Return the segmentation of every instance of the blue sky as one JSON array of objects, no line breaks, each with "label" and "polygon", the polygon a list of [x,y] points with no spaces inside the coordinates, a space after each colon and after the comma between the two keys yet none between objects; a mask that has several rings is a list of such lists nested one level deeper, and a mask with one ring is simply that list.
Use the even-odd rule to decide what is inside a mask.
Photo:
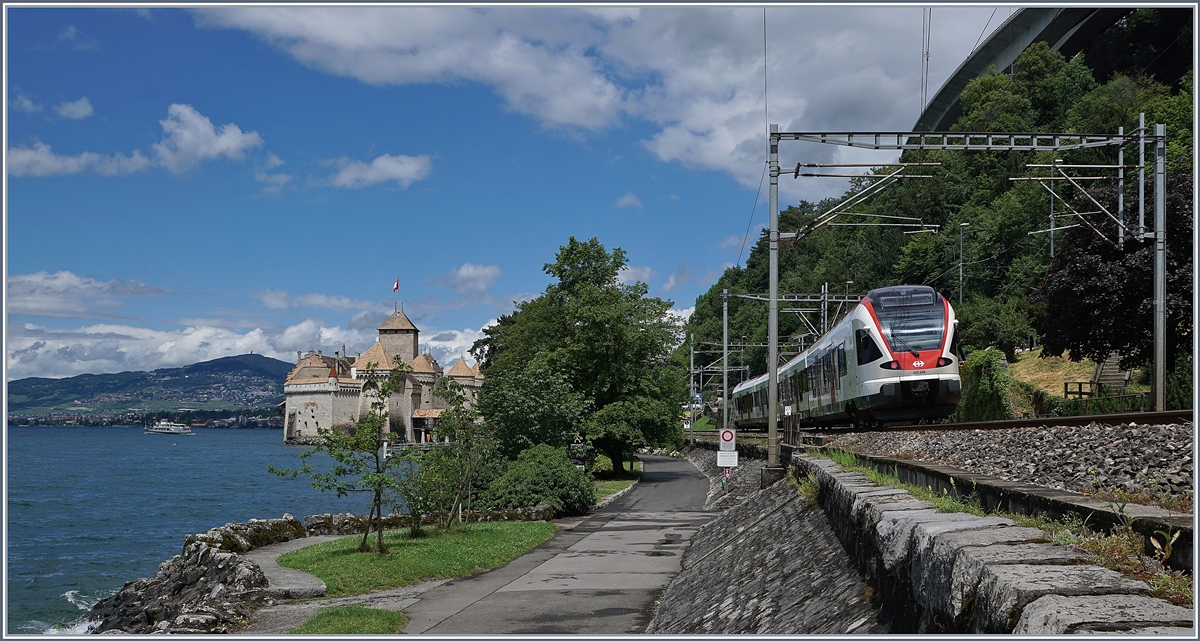
[{"label": "blue sky", "polygon": [[[570,235],[626,249],[631,267],[624,277],[643,281],[685,315],[725,267],[738,261],[742,235],[767,220],[766,189],[757,190],[764,165],[763,16],[761,7],[609,8],[392,7],[14,8],[6,7],[6,377],[60,376],[174,366],[252,351],[287,360],[307,349],[366,351],[395,302],[393,282],[427,349],[446,367],[467,349],[487,323],[543,290],[549,279],[541,270]],[[786,130],[909,131],[920,110],[921,8],[917,7],[793,7],[768,9],[768,117]],[[983,32],[997,28],[1009,8],[940,6],[933,11],[929,96],[965,57]],[[895,156],[799,147],[782,149],[782,162],[886,162]],[[842,193],[844,182],[783,180],[781,204]]]}]

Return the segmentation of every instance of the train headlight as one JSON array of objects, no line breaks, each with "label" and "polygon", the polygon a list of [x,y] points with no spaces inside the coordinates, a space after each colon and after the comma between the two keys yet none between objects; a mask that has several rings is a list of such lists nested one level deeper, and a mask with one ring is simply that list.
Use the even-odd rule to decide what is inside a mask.
[{"label": "train headlight", "polygon": [[895,370],[901,369],[901,366],[899,362],[895,360],[891,360],[881,364],[880,367],[884,369]]},{"label": "train headlight", "polygon": [[937,360],[937,367],[942,367],[947,366],[953,363],[953,359],[942,357]]}]

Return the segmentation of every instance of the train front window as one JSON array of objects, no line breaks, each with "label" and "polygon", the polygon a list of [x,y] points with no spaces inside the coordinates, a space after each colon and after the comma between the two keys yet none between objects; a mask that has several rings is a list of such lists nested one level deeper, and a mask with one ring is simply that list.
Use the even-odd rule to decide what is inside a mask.
[{"label": "train front window", "polygon": [[883,334],[893,352],[900,351],[918,352],[937,349],[941,346],[945,327],[945,311],[942,304],[895,306],[883,306],[877,313]]}]

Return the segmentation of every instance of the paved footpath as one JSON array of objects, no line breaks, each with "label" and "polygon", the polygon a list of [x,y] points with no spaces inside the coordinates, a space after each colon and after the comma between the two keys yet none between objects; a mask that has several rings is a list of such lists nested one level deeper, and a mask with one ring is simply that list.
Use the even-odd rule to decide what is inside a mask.
[{"label": "paved footpath", "polygon": [[259,610],[244,634],[278,634],[289,630],[325,607],[357,603],[376,608],[402,611],[411,619],[404,633],[459,634],[617,634],[642,632],[648,624],[653,603],[680,569],[681,556],[699,527],[713,515],[702,510],[710,481],[687,460],[645,456],[642,481],[630,492],[589,517],[555,521],[561,528],[554,538],[504,566],[482,574],[446,581],[435,581],[360,596],[286,603]]}]

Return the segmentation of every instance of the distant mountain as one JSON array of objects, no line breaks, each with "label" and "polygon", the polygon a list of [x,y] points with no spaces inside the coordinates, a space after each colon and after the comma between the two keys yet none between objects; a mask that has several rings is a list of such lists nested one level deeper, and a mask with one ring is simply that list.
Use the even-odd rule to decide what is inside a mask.
[{"label": "distant mountain", "polygon": [[79,414],[115,414],[130,410],[221,409],[242,409],[275,405],[283,400],[283,383],[293,364],[254,353],[212,360],[176,368],[103,374],[85,374],[63,379],[29,378],[8,382],[8,411],[13,414],[41,414],[59,412]]}]

